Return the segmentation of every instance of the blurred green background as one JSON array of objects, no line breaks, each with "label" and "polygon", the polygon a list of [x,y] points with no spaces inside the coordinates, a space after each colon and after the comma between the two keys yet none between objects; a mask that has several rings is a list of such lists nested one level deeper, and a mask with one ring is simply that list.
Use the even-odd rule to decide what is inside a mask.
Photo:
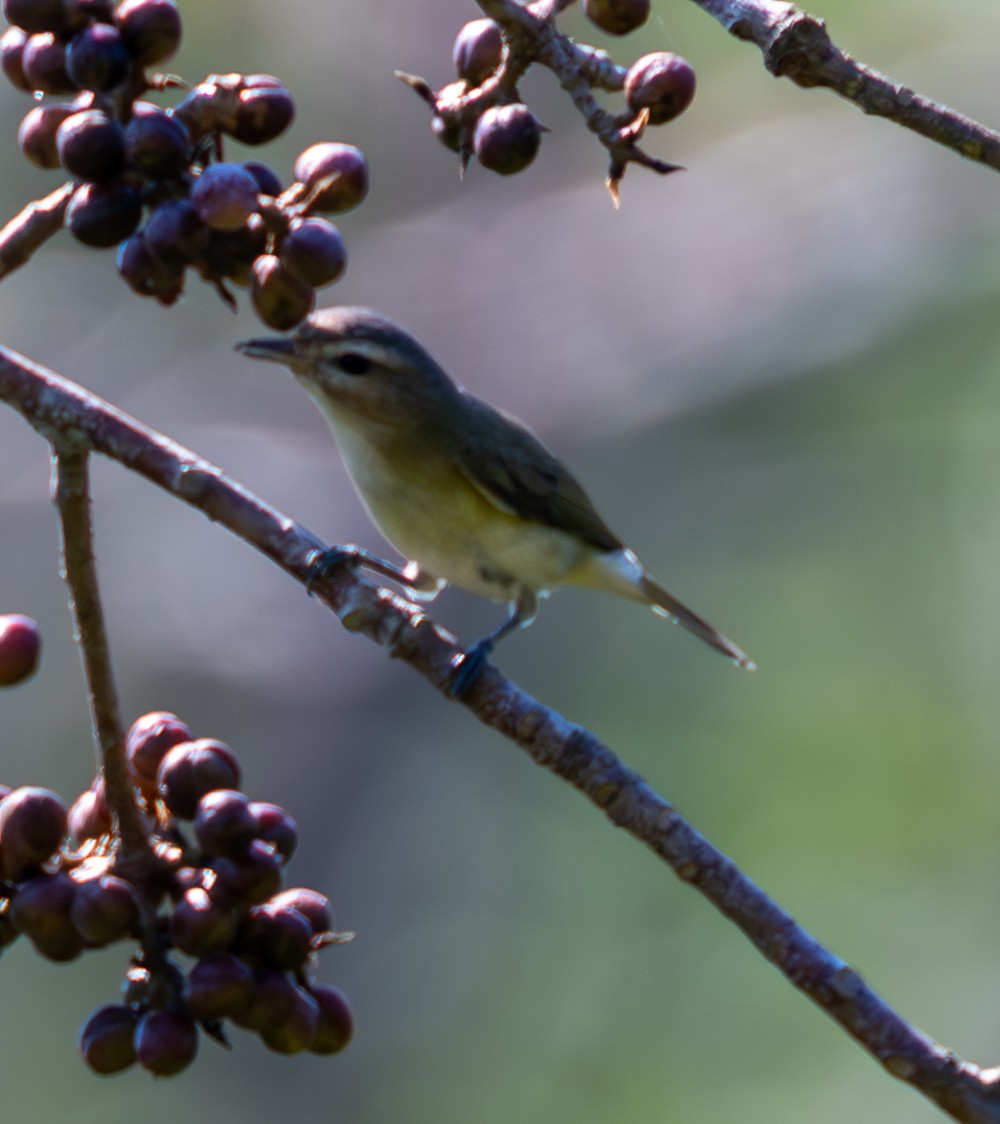
[{"label": "blurred green background", "polygon": [[[650,149],[689,168],[665,180],[631,170],[616,214],[602,185],[605,159],[548,74],[531,75],[523,91],[552,131],[530,171],[506,181],[473,167],[462,184],[453,159],[431,137],[424,107],[391,76],[396,67],[446,82],[453,34],[477,9],[459,0],[216,3],[182,5],[187,42],[171,66],[191,81],[212,70],[270,71],[289,80],[301,109],[291,135],[261,154],[287,176],[296,151],[321,138],[359,143],[372,163],[370,201],[342,221],[353,262],[328,301],[374,304],[408,325],[465,384],[528,420],[571,463],[612,525],[666,584],[746,648],[761,665],[752,677],[632,604],[571,590],[545,605],[536,626],[501,647],[499,665],[534,694],[598,733],[826,944],[856,965],[901,1013],[971,1060],[992,1065],[1000,1052],[998,848],[1000,600],[1000,179],[824,93],[773,81],[754,48],[736,42],[693,5],[663,0],[641,34],[611,44],[571,12],[564,23],[627,61],[650,49],[678,49],[696,66],[700,92],[687,115],[649,137]],[[351,635],[269,564],[196,514],[110,464],[95,473],[100,560],[125,713],[166,707],[238,749],[251,795],[287,805],[302,827],[290,880],[326,889],[356,942],[325,954],[321,975],[350,993],[359,1023],[355,1043],[338,1059],[279,1058],[238,1030],[231,1056],[209,1043],[184,1077],[154,1084],[140,1071],[105,1081],[84,1070],[73,1041],[88,1010],[117,996],[122,948],[53,967],[17,944],[0,962],[0,1088],[9,1121],[339,1120],[359,1124],[482,1124],[931,1122],[941,1114],[891,1078],[790,987],[708,905],[577,796],[365,641]],[[329,540],[380,544],[348,486],[321,418],[289,379],[237,357],[231,344],[259,327],[245,308],[235,318],[198,284],[170,311],[127,294],[110,255],[86,251],[59,237],[1,288],[0,340],[82,383],[195,449]],[[80,671],[58,573],[46,446],[14,413],[0,412],[0,609],[37,616],[47,645],[38,678],[0,698],[3,781],[46,784],[72,799],[94,770]],[[1000,7],[984,0],[816,0],[836,40],[871,65],[988,123],[1000,123]],[[6,87],[0,94],[3,217],[57,184],[12,154],[27,99]],[[497,607],[449,592],[434,616],[468,640],[497,622]]]}]

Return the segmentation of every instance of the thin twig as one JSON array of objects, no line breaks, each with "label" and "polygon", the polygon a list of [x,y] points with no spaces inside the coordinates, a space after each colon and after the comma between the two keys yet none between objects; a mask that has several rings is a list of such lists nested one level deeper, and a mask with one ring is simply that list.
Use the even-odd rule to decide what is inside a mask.
[{"label": "thin twig", "polygon": [[[661,857],[682,880],[698,888],[797,988],[816,1002],[894,1076],[920,1090],[956,1120],[977,1124],[1000,1121],[1000,1088],[997,1071],[986,1071],[954,1055],[901,1018],[851,967],[828,951],[783,910],[596,737],[530,697],[489,664],[462,703],[483,722],[523,748],[539,764],[571,783],[614,822]],[[323,542],[225,476],[218,468],[65,379],[5,349],[0,349],[0,396],[52,443],[71,441],[116,460],[215,519],[306,585],[310,576],[310,558]],[[347,628],[366,635],[422,674],[446,697],[456,659],[463,653],[452,636],[435,625],[415,606],[344,567],[319,584],[319,594]]]},{"label": "thin twig", "polygon": [[106,800],[116,818],[121,842],[121,861],[128,863],[146,861],[150,855],[148,837],[128,774],[118,699],[96,570],[89,488],[89,444],[69,427],[53,434],[54,499],[60,515],[62,561],[86,677],[95,739],[99,749]]},{"label": "thin twig", "polygon": [[67,183],[44,198],[30,203],[0,230],[0,280],[19,267],[27,263],[36,250],[63,227],[66,209],[75,188],[75,184]]}]

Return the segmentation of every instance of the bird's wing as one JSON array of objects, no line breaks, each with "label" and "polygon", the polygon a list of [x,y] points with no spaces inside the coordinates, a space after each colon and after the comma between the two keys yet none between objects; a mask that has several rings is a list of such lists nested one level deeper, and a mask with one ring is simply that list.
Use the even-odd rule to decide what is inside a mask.
[{"label": "bird's wing", "polygon": [[[457,443],[459,469],[481,494],[499,509],[527,520],[556,528],[578,537],[601,550],[612,551],[624,545],[603,521],[579,483],[534,435],[520,423],[470,395],[469,402],[477,415],[475,430],[482,437],[474,445],[461,434]],[[490,455],[483,456],[480,449],[490,448]]]}]

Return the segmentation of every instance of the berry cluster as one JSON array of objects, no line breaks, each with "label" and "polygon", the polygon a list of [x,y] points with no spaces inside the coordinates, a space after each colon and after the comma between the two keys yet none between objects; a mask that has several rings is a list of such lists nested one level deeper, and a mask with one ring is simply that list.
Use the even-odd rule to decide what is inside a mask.
[{"label": "berry cluster", "polygon": [[[463,169],[473,155],[483,167],[505,176],[523,171],[536,157],[545,128],[521,99],[516,84],[520,75],[536,58],[517,59],[504,28],[490,19],[476,19],[463,26],[454,42],[453,61],[458,79],[436,91],[414,76],[398,74],[432,106],[432,131],[445,146],[461,155]],[[648,126],[662,124],[679,115],[692,101],[695,89],[694,70],[681,56],[668,52],[649,53],[612,79],[608,56],[588,48],[590,60],[601,60],[602,78],[591,78],[592,84],[624,89],[626,112],[610,120],[607,140],[630,142]],[[585,14],[598,27],[609,34],[624,35],[641,27],[650,13],[650,0],[585,0]],[[673,170],[670,165],[657,170]]]},{"label": "berry cluster", "polygon": [[0,66],[10,82],[21,90],[62,99],[37,105],[23,119],[18,136],[21,153],[41,168],[62,168],[76,185],[66,212],[66,226],[81,243],[96,248],[119,246],[118,271],[135,292],[170,306],[182,294],[185,270],[192,268],[232,306],[228,284],[249,288],[256,312],[267,325],[283,331],[301,321],[315,305],[315,289],[337,281],[347,265],[346,247],[337,226],[316,213],[339,213],[357,206],[367,193],[368,175],[364,154],[352,145],[328,143],[305,150],[295,163],[295,182],[287,188],[266,163],[223,161],[223,137],[256,147],[281,135],[293,120],[295,104],[287,88],[271,75],[212,75],[196,86],[173,108],[163,109],[144,96],[183,85],[175,78],[146,72],[175,53],[181,41],[181,23],[175,0],[34,0],[3,0],[3,11],[11,25],[0,40]]},{"label": "berry cluster", "polygon": [[[23,935],[43,957],[68,962],[87,950],[131,938],[140,942],[127,973],[122,1002],[98,1008],[81,1029],[79,1044],[86,1063],[99,1074],[113,1074],[136,1063],[159,1076],[176,1075],[195,1059],[201,1031],[225,1043],[224,1019],[258,1034],[268,1047],[280,1053],[334,1054],[348,1044],[354,1027],[350,1007],[340,989],[313,980],[314,957],[321,948],[350,939],[350,934],[336,933],[329,903],[321,893],[305,888],[282,889],[283,868],[297,846],[297,827],[286,811],[271,803],[250,801],[238,788],[241,770],[231,747],[211,738],[197,738],[176,715],[160,712],[143,715],[129,730],[126,747],[130,776],[144,812],[151,849],[140,864],[123,856],[115,837],[113,819],[100,778],[67,809],[57,795],[43,788],[0,789],[0,948]],[[179,954],[194,961],[185,971],[178,963]]]}]

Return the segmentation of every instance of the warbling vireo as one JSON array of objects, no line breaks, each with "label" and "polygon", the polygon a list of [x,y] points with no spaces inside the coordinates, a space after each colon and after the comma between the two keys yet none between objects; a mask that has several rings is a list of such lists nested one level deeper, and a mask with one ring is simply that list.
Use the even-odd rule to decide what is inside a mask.
[{"label": "warbling vireo", "polygon": [[326,417],[356,489],[375,524],[409,562],[401,569],[362,554],[362,563],[400,582],[417,596],[434,597],[446,583],[510,604],[509,616],[501,626],[472,647],[458,667],[452,688],[455,695],[466,691],[483,660],[502,637],[534,620],[538,597],[563,584],[607,590],[649,605],[654,611],[678,623],[743,668],[755,666],[742,651],[650,577],[634,553],[607,527],[576,479],[525,426],[459,387],[413,337],[382,314],[363,308],[342,307],[318,310],[289,336],[246,340],[235,346],[245,355],[286,364]]}]

